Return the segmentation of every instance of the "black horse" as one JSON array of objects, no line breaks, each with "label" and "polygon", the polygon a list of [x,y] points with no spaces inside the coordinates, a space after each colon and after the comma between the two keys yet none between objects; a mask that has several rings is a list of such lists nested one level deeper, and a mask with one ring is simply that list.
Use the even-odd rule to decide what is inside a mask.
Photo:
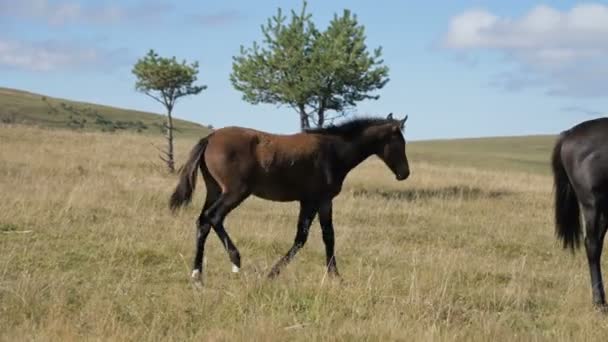
[{"label": "black horse", "polygon": [[555,189],[555,212],[556,234],[563,242],[564,248],[570,248],[574,251],[579,246],[581,238],[581,229],[580,210],[585,222],[585,236],[584,240],[591,278],[593,300],[594,304],[605,308],[606,304],[600,264],[603,242],[607,227],[608,201],[608,118],[601,118],[581,123],[562,133],[558,139],[554,148],[552,159]]}]

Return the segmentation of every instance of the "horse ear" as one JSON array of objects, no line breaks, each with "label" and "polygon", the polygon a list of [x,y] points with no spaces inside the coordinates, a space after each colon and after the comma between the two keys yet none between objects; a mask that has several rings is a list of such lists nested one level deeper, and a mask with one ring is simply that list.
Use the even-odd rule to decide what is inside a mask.
[{"label": "horse ear", "polygon": [[389,113],[391,114],[388,114],[387,119],[392,120],[393,118],[393,113]]},{"label": "horse ear", "polygon": [[401,128],[404,128],[405,124],[406,120],[407,122],[408,116],[407,114],[404,118],[405,119],[400,120],[400,124]]}]

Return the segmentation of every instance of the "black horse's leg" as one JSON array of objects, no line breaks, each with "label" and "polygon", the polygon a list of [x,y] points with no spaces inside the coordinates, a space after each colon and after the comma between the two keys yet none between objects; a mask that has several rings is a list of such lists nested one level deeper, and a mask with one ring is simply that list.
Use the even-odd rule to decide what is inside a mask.
[{"label": "black horse's leg", "polygon": [[322,231],[322,235],[325,246],[326,254],[326,260],[327,272],[331,275],[339,276],[334,251],[334,246],[335,242],[334,235],[334,231],[332,219],[332,200],[327,200],[321,204],[319,211],[319,219]]},{"label": "black horse's leg", "polygon": [[197,282],[201,281],[203,268],[204,246],[211,227],[209,220],[205,215],[205,213],[211,206],[211,205],[217,201],[220,192],[219,188],[215,182],[205,178],[206,182],[207,193],[205,203],[197,221],[197,229],[196,250],[193,264],[192,279]]},{"label": "black horse's leg", "polygon": [[240,271],[241,263],[241,259],[240,254],[237,248],[232,241],[224,228],[223,223],[219,223],[214,226],[214,229],[218,237],[222,242],[226,250],[233,265],[232,270],[233,273],[237,273]]},{"label": "black horse's leg", "polygon": [[280,273],[281,269],[287,265],[293,258],[299,250],[303,247],[307,240],[312,221],[317,212],[317,206],[309,203],[300,202],[300,211],[298,221],[297,232],[292,246],[289,250],[272,268],[268,276],[270,278],[274,278]]},{"label": "black horse's leg", "polygon": [[240,191],[238,192],[222,193],[219,198],[211,207],[206,214],[209,218],[214,230],[224,246],[233,265],[232,271],[236,273],[239,272],[241,265],[241,259],[239,251],[232,241],[225,229],[223,223],[226,216],[244,200],[249,196],[249,193],[245,191]]},{"label": "black horse's leg", "polygon": [[600,261],[603,247],[603,237],[605,228],[601,226],[600,211],[597,205],[593,205],[584,207],[585,228],[586,228],[585,246],[590,273],[593,299],[593,303],[598,306],[603,306],[606,304],[605,299],[605,295],[602,278]]},{"label": "black horse's leg", "polygon": [[203,261],[204,251],[204,247],[206,240],[211,228],[209,221],[204,217],[204,212],[206,209],[204,207],[197,221],[197,237],[196,250],[192,274],[192,279],[195,281],[200,281],[202,276]]}]

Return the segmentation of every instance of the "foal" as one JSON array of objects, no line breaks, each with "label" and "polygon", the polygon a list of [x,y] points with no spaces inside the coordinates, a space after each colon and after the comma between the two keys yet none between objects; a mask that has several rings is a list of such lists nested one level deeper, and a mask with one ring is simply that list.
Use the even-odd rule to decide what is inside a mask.
[{"label": "foal", "polygon": [[396,121],[391,114],[386,118],[370,118],[356,119],[337,126],[309,130],[305,132],[291,135],[277,135],[246,128],[230,127],[219,129],[199,141],[194,147],[187,162],[182,168],[179,182],[170,200],[170,208],[174,210],[190,202],[197,178],[197,168],[201,170],[207,192],[205,203],[197,222],[197,241],[192,276],[195,281],[200,281],[205,241],[212,227],[223,244],[233,265],[233,272],[238,272],[241,265],[240,254],[225,230],[223,223],[226,216],[250,195],[273,201],[299,201],[300,210],[294,243],[287,253],[271,269],[269,277],[276,277],[283,267],[289,263],[306,242],[312,220],[318,213],[326,252],[326,263],[329,274],[338,275],[334,250],[334,231],[332,221],[332,199],[340,193],[344,179],[350,170],[372,155],[376,155],[386,164],[399,180],[407,179],[410,172],[405,150],[405,141],[402,133],[407,117]]}]

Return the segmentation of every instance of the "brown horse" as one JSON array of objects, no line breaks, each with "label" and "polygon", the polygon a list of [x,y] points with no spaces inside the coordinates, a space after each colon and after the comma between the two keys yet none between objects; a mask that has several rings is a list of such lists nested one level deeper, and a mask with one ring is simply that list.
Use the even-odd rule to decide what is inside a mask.
[{"label": "brown horse", "polygon": [[204,206],[197,221],[197,243],[192,276],[195,281],[200,281],[205,241],[212,226],[222,242],[233,264],[233,272],[238,272],[241,264],[240,254],[225,230],[223,222],[228,214],[250,195],[273,201],[300,201],[300,210],[295,240],[288,252],[272,268],[269,277],[275,277],[306,242],[311,223],[318,212],[326,254],[326,265],[330,274],[338,275],[334,250],[334,231],[332,221],[332,199],[340,193],[344,179],[350,170],[372,155],[377,155],[391,170],[399,181],[406,179],[410,172],[405,150],[405,141],[402,133],[407,117],[396,121],[391,114],[386,118],[368,118],[356,119],[342,124],[291,135],[277,135],[246,128],[230,127],[219,129],[199,141],[194,147],[187,162],[182,168],[179,182],[170,200],[170,208],[174,210],[190,202],[197,178],[197,168],[201,170],[206,186],[207,194]]}]

